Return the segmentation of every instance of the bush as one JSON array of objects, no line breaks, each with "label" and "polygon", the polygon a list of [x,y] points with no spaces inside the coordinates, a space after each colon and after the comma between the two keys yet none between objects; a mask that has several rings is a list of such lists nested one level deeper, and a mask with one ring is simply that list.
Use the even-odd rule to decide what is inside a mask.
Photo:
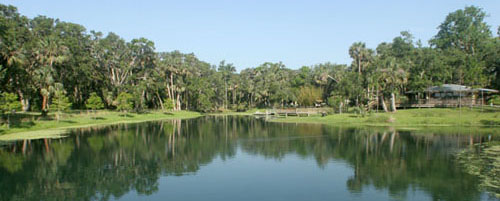
[{"label": "bush", "polygon": [[67,110],[71,107],[72,103],[69,101],[68,97],[65,96],[65,92],[62,90],[58,90],[54,93],[54,97],[52,98],[52,102],[50,105],[50,109],[56,112],[56,118],[58,122],[60,118],[60,116],[62,111],[66,111]]},{"label": "bush", "polygon": [[244,112],[248,110],[248,106],[244,104],[238,104],[236,110],[238,112]]},{"label": "bush", "polygon": [[12,93],[3,92],[0,97],[0,109],[3,114],[5,112],[10,113],[14,111],[19,110],[21,109],[21,105],[18,100],[18,96],[16,94]]},{"label": "bush", "polygon": [[101,99],[97,94],[98,93],[93,92],[87,100],[86,103],[86,108],[94,110],[100,109],[104,108],[104,105]]},{"label": "bush", "polygon": [[357,114],[362,117],[365,117],[367,113],[366,112],[363,107],[357,106],[359,107],[353,107],[353,111],[356,115]]},{"label": "bush", "polygon": [[340,111],[340,105],[342,101],[342,97],[336,96],[333,96],[329,97],[327,101],[328,105],[332,107],[334,110],[339,111]]},{"label": "bush", "polygon": [[21,109],[21,105],[18,100],[18,96],[16,94],[3,92],[0,97],[0,110],[2,115],[5,111],[7,114],[7,127],[10,128],[10,113],[12,113],[16,111]]},{"label": "bush", "polygon": [[500,95],[495,95],[493,96],[488,100],[488,104],[496,105],[500,105]]},{"label": "bush", "polygon": [[169,110],[169,111],[174,109],[174,104],[172,99],[168,98],[164,99],[164,108],[165,110]]},{"label": "bush", "polygon": [[297,95],[297,99],[298,103],[302,106],[313,106],[316,100],[322,99],[321,98],[322,90],[319,88],[311,86],[302,86],[304,87],[300,87],[300,88]]},{"label": "bush", "polygon": [[124,92],[123,92],[119,94],[116,100],[116,102],[117,110],[122,111],[128,111],[132,109],[133,107],[132,99],[133,99],[132,95],[128,93]]}]

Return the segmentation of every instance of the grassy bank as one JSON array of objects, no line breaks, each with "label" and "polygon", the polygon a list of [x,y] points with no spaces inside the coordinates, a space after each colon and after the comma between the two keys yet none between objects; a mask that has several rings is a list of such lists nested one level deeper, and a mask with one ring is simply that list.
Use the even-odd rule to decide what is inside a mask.
[{"label": "grassy bank", "polygon": [[460,109],[456,108],[434,108],[430,109],[414,109],[400,110],[394,113],[375,113],[363,115],[353,114],[335,114],[324,117],[319,116],[303,117],[298,117],[276,118],[270,121],[279,122],[302,123],[318,123],[340,125],[363,126],[380,126],[403,127],[407,127],[411,128],[416,127],[495,127],[500,130],[500,109],[490,108],[481,110],[477,108],[464,108]]},{"label": "grassy bank", "polygon": [[96,113],[78,112],[73,111],[69,113],[65,113],[59,121],[56,120],[52,114],[46,117],[41,117],[39,113],[21,113],[11,117],[11,125],[8,130],[5,124],[0,127],[0,140],[36,139],[50,137],[59,137],[67,131],[67,129],[94,126],[124,123],[130,123],[157,120],[178,119],[186,119],[201,116],[201,114],[196,112],[182,111],[169,113],[161,111],[154,111],[143,113],[124,113],[112,111],[100,111]]}]

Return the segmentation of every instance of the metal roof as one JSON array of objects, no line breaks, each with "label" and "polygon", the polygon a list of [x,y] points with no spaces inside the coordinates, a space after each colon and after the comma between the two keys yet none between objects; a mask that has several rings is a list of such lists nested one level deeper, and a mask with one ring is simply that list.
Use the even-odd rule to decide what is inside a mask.
[{"label": "metal roof", "polygon": [[[496,93],[500,92],[498,90],[482,88],[478,88],[474,89],[470,87],[462,85],[452,84],[444,84],[440,86],[432,86],[425,89],[424,92],[477,92],[475,91],[481,92],[492,93]],[[406,93],[417,93],[414,91],[410,91]]]},{"label": "metal roof", "polygon": [[498,92],[500,91],[492,89],[480,88],[476,88],[478,89],[473,89],[481,92],[499,93]]},{"label": "metal roof", "polygon": [[469,87],[463,85],[449,84],[444,84],[440,86],[435,86],[429,87],[423,91],[428,92],[456,92],[463,91],[461,92],[467,91],[471,91],[473,90]]}]

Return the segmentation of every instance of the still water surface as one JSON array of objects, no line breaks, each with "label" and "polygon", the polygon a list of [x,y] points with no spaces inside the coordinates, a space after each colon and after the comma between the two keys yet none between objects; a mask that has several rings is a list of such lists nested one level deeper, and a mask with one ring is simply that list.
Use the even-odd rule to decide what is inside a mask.
[{"label": "still water surface", "polygon": [[[419,200],[446,200],[453,201],[498,200],[499,189],[486,184],[498,182],[498,178],[492,177],[490,172],[494,167],[474,173],[474,168],[488,166],[488,160],[480,160],[489,144],[498,144],[500,137],[495,135],[453,134],[439,134],[411,131],[397,131],[381,128],[347,128],[310,124],[291,124],[271,123],[249,117],[202,117],[196,119],[177,121],[153,122],[74,130],[68,138],[24,141],[9,143],[0,146],[0,200],[274,200]],[[464,165],[464,161],[477,165]],[[493,160],[500,156],[494,155]]]}]

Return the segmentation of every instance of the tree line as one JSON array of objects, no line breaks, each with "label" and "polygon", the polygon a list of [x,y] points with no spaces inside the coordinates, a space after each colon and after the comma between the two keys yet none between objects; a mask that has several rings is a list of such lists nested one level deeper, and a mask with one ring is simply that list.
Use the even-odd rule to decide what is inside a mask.
[{"label": "tree line", "polygon": [[226,109],[241,110],[257,107],[311,106],[320,100],[339,111],[352,106],[367,109],[381,106],[385,111],[396,110],[396,103],[405,101],[404,93],[409,91],[422,92],[426,87],[448,83],[461,84],[470,86],[500,89],[500,28],[495,37],[484,20],[487,15],[481,8],[470,6],[450,13],[438,28],[438,32],[429,42],[430,46],[424,46],[420,40],[415,40],[411,33],[404,31],[391,41],[381,43],[374,49],[369,49],[364,42],[354,42],[348,52],[353,61],[350,65],[332,63],[328,62],[310,66],[304,66],[296,70],[288,68],[282,63],[267,62],[255,67],[247,68],[238,73],[233,64],[222,61],[217,65],[212,65],[197,58],[193,53],[169,52],[157,52],[153,41],[142,37],[128,41],[113,33],[104,34],[96,31],[88,31],[81,25],[39,15],[31,19],[18,13],[17,7],[0,5],[0,92],[11,100],[14,95],[23,111],[48,111],[60,104],[75,109],[98,109],[102,108],[139,111],[149,109],[193,110],[206,112]]}]

